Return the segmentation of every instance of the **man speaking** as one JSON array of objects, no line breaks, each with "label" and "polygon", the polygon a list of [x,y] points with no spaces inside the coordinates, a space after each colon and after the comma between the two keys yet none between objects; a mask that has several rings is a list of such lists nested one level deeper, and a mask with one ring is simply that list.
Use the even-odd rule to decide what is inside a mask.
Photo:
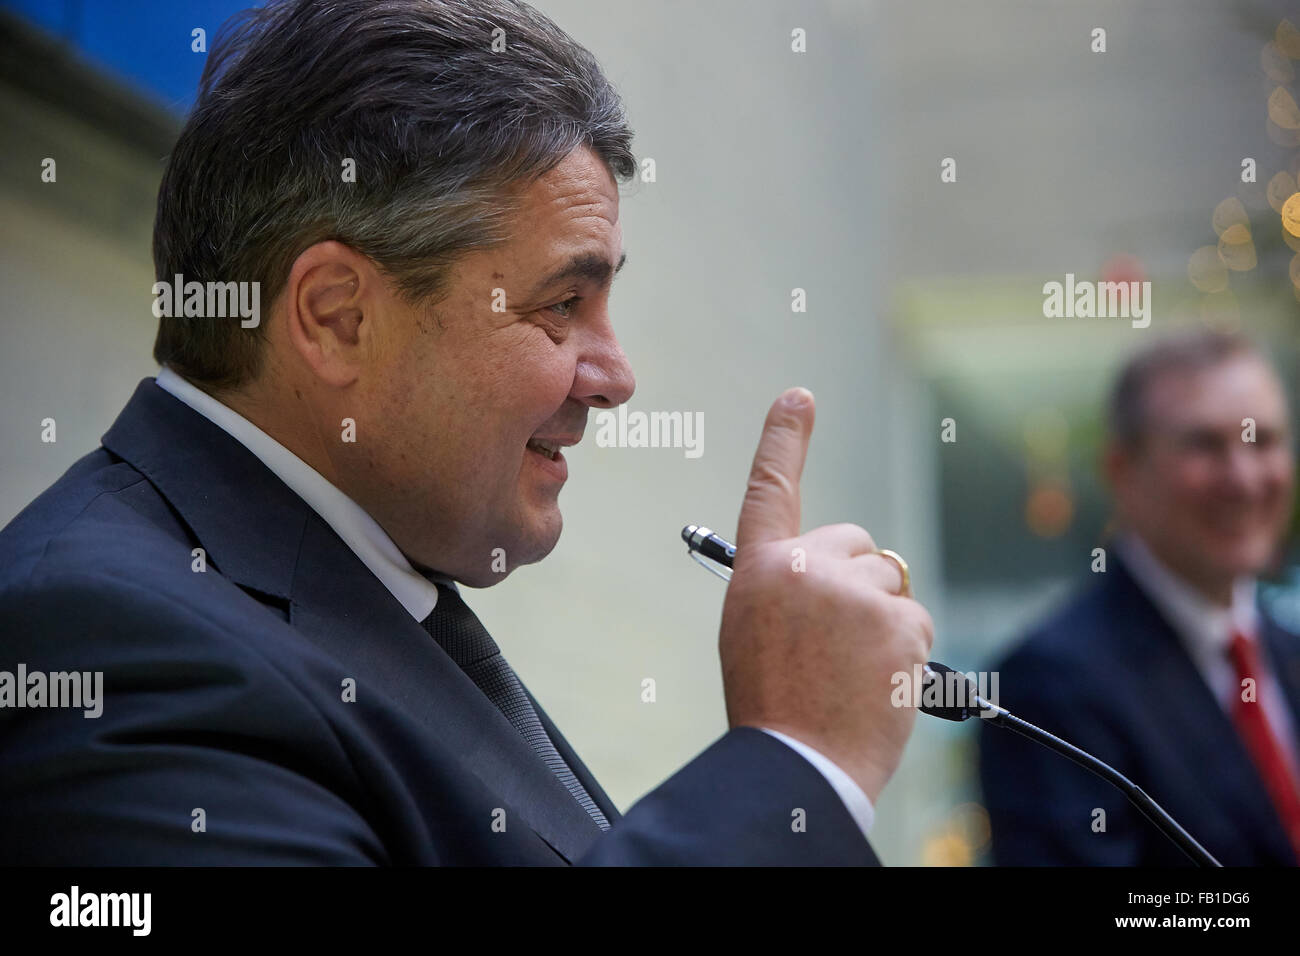
[{"label": "man speaking", "polygon": [[[928,613],[902,592],[901,570],[860,527],[836,524],[799,535],[799,480],[814,420],[812,395],[792,388],[770,408],[740,511],[735,572],[726,596],[719,644],[730,730],[622,817],[497,649],[458,589],[499,584],[506,570],[543,559],[558,543],[566,448],[582,439],[589,411],[627,402],[635,382],[606,310],[611,282],[625,260],[617,184],[635,170],[622,104],[591,55],[535,10],[511,0],[297,0],[248,13],[210,53],[195,108],[169,159],[159,194],[153,246],[160,304],[156,377],[144,381],[95,449],[0,532],[0,670],[29,675],[0,699],[0,850],[4,862],[54,864],[848,864],[877,862],[866,837],[876,798],[896,767],[916,714],[890,705],[891,677],[925,661],[933,636]],[[102,675],[100,714],[56,704],[45,692],[53,675]],[[232,288],[253,310],[211,307]],[[794,548],[806,553],[806,571],[792,571]]]}]

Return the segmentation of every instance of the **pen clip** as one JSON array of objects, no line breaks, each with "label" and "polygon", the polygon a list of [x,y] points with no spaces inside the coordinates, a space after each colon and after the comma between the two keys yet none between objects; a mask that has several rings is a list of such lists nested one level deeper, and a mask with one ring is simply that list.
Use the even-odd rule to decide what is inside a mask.
[{"label": "pen clip", "polygon": [[688,555],[707,570],[721,578],[725,581],[729,582],[732,575],[732,569],[718,563],[704,556],[692,548],[688,548]]}]

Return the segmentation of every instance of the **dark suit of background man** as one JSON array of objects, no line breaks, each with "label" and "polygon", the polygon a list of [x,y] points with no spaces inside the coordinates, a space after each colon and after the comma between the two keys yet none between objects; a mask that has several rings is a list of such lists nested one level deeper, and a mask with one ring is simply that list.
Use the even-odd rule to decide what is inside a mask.
[{"label": "dark suit of background man", "polygon": [[[1105,572],[1030,634],[999,667],[1001,704],[1105,760],[1144,789],[1225,865],[1295,865],[1300,857],[1300,640],[1265,617],[1256,605],[1256,575],[1273,563],[1292,509],[1294,463],[1286,400],[1278,378],[1256,350],[1240,338],[1205,332],[1186,335],[1154,345],[1131,361],[1119,376],[1110,404],[1105,472],[1112,487],[1119,535],[1107,547]],[[981,778],[992,823],[994,858],[1001,864],[1176,865],[1190,862],[1108,784],[1048,751],[992,727],[981,733]]]},{"label": "dark suit of background man", "polygon": [[[730,731],[622,817],[505,661],[458,591],[499,583],[501,550],[510,569],[545,558],[562,530],[557,500],[568,469],[558,449],[581,439],[589,410],[625,403],[635,383],[608,316],[609,284],[624,258],[617,183],[636,169],[621,103],[590,54],[537,12],[508,0],[338,0],[273,5],[258,12],[212,50],[195,109],[170,158],[160,190],[153,251],[160,281],[260,282],[262,315],[256,327],[216,315],[161,318],[154,354],[164,370],[143,382],[96,449],[0,532],[0,673],[103,672],[102,714],[0,702],[0,861],[26,863],[876,863],[865,834],[880,790],[896,768],[916,713],[890,706],[891,676],[927,659],[933,625],[863,529],[842,524],[799,535],[799,480],[815,416],[811,393],[792,388],[769,411],[740,514],[736,573],[727,594],[719,643]],[[792,549],[805,549],[807,572],[792,574]],[[355,160],[355,182],[341,177],[343,157]],[[495,29],[505,29],[507,50],[491,49]]]}]

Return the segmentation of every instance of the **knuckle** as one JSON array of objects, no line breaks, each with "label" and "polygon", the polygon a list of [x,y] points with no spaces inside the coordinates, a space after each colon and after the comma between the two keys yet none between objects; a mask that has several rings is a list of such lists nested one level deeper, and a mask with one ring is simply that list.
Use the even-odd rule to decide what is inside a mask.
[{"label": "knuckle", "polygon": [[840,522],[819,527],[809,534],[837,541],[852,541],[874,547],[874,542],[868,531],[858,524],[847,522]]},{"label": "knuckle", "polygon": [[747,496],[762,496],[777,492],[786,495],[792,495],[796,490],[789,476],[773,461],[767,458],[755,459],[746,486]]},{"label": "knuckle", "polygon": [[845,522],[833,526],[836,533],[846,538],[857,541],[867,550],[874,549],[875,543],[870,533],[863,527],[854,523]]},{"label": "knuckle", "polygon": [[905,655],[909,661],[920,663],[926,660],[933,642],[933,622],[927,610],[914,600],[891,598],[886,601],[888,609],[888,627],[898,653]]},{"label": "knuckle", "polygon": [[846,527],[852,530],[853,533],[857,534],[868,548],[875,548],[875,543],[874,538],[866,529],[859,525],[853,524],[847,524]]},{"label": "knuckle", "polygon": [[910,601],[914,608],[913,615],[918,633],[924,642],[927,653],[933,645],[935,627],[932,616],[924,606],[914,601]]}]

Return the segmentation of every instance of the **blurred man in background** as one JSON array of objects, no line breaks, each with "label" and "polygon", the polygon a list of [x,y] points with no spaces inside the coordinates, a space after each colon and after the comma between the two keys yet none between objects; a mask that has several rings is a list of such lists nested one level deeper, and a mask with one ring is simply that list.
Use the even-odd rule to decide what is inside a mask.
[{"label": "blurred man in background", "polygon": [[[999,667],[1002,702],[1012,712],[1095,754],[1142,787],[1225,865],[1296,865],[1300,857],[1300,639],[1266,618],[1256,606],[1256,576],[1274,561],[1292,510],[1294,463],[1286,398],[1276,374],[1249,342],[1237,336],[1201,332],[1158,343],[1131,360],[1118,377],[1110,401],[1104,470],[1113,492],[1118,536],[1093,562],[1095,581],[1031,633]],[[1042,747],[987,726],[981,730],[981,780],[992,824],[995,862],[1002,865],[1179,865],[1190,861],[1109,784]]]}]

